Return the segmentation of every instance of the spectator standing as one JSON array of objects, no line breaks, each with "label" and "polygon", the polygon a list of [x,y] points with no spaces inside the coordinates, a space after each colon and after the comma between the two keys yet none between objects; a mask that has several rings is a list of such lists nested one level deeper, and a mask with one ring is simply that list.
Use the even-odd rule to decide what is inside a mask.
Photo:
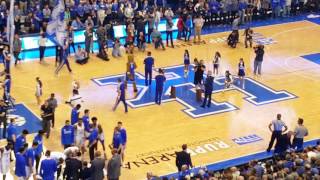
[{"label": "spectator standing", "polygon": [[150,45],[151,41],[151,34],[153,31],[155,24],[155,17],[154,12],[150,11],[148,14],[147,18],[148,26],[148,41],[147,41]]},{"label": "spectator standing", "polygon": [[62,179],[72,180],[76,180],[80,179],[80,177],[82,170],[82,165],[81,161],[77,158],[77,155],[82,154],[79,152],[73,152],[68,155],[69,157],[65,160],[65,164],[64,177],[67,177]]},{"label": "spectator standing", "polygon": [[72,125],[70,125],[70,121],[68,120],[65,121],[65,126],[62,127],[61,132],[61,143],[64,147],[64,149],[66,149],[72,145],[73,143],[74,145],[74,129]]},{"label": "spectator standing", "polygon": [[17,62],[20,61],[22,60],[19,58],[20,51],[21,53],[22,43],[20,39],[18,34],[16,34],[14,35],[13,48],[13,52],[15,60],[15,65],[17,65]]},{"label": "spectator standing", "polygon": [[168,43],[170,37],[171,47],[174,48],[173,39],[173,26],[172,17],[170,16],[166,16],[166,43],[167,47],[169,46]]},{"label": "spectator standing", "polygon": [[86,27],[86,29],[84,33],[85,39],[85,50],[87,53],[88,58],[90,53],[91,42],[92,38],[93,38],[90,26]]},{"label": "spectator standing", "polygon": [[254,74],[255,76],[258,72],[258,75],[261,75],[262,64],[263,60],[264,52],[264,47],[263,45],[259,45],[255,47],[254,46],[254,50],[256,55],[254,62]]},{"label": "spectator standing", "polygon": [[104,154],[105,157],[103,158],[101,157],[101,153],[102,152],[98,151],[95,153],[95,157],[94,159],[91,163],[91,168],[90,166],[91,174],[91,179],[96,180],[103,180],[104,178],[104,169],[105,167],[106,155]]},{"label": "spectator standing", "polygon": [[308,130],[303,124],[304,120],[301,118],[299,118],[298,121],[298,123],[293,133],[294,133],[294,137],[293,141],[292,148],[297,149],[295,150],[299,152],[303,151],[303,145],[304,137],[307,136],[308,136]]},{"label": "spectator standing", "polygon": [[210,108],[211,104],[211,97],[213,89],[213,84],[214,78],[212,76],[212,71],[209,70],[207,76],[207,77],[204,83],[204,93],[205,95],[203,103],[201,107],[205,108],[205,107],[207,103],[207,107]]},{"label": "spectator standing", "polygon": [[73,53],[76,53],[74,41],[74,31],[72,26],[68,26],[68,33],[67,31],[68,37],[68,42],[69,46],[68,51],[70,55],[71,53],[71,48],[73,48]]},{"label": "spectator standing", "polygon": [[201,43],[201,31],[204,24],[204,20],[201,15],[197,15],[193,21],[194,23],[194,43],[196,43],[196,36],[198,39],[198,43]]},{"label": "spectator standing", "polygon": [[121,176],[121,166],[122,162],[121,157],[118,153],[117,149],[112,149],[111,152],[112,156],[109,160],[107,164],[107,179],[110,180],[119,180],[120,174]]},{"label": "spectator standing", "polygon": [[45,33],[41,33],[40,35],[39,44],[39,52],[40,64],[43,60],[44,56],[46,47],[46,43],[47,39]]},{"label": "spectator standing", "polygon": [[99,49],[99,54],[103,54],[104,52],[105,47],[106,43],[106,35],[107,37],[105,29],[101,24],[96,31],[96,33]]},{"label": "spectator standing", "polygon": [[51,152],[52,151],[47,150],[45,154],[45,160],[44,158],[41,162],[40,171],[40,173],[39,173],[42,178],[42,179],[49,180],[54,180],[55,178],[55,172],[56,174],[58,164],[57,163],[54,159],[50,158]]},{"label": "spectator standing", "polygon": [[182,146],[182,151],[178,152],[176,152],[176,165],[178,169],[179,173],[180,172],[183,165],[186,165],[187,167],[187,169],[189,169],[193,167],[190,154],[187,151],[187,146],[188,145],[184,144]]},{"label": "spectator standing", "polygon": [[47,99],[47,101],[52,110],[52,118],[51,116],[52,122],[52,128],[54,127],[55,121],[55,110],[58,106],[57,99],[55,98],[55,94],[53,93],[52,92],[49,99]]},{"label": "spectator standing", "polygon": [[[269,125],[268,127],[269,129],[272,133],[268,148],[267,147],[267,152],[271,152],[270,151],[273,145],[275,140],[279,138],[283,132],[287,131],[287,129],[288,129],[286,125],[281,119],[281,114],[277,114],[277,119],[272,121]],[[273,129],[272,127],[273,125]],[[283,129],[284,127],[284,131]]]},{"label": "spectator standing", "polygon": [[48,4],[46,4],[42,12],[43,14],[43,21],[47,23],[50,21],[51,13],[51,9],[50,9]]}]

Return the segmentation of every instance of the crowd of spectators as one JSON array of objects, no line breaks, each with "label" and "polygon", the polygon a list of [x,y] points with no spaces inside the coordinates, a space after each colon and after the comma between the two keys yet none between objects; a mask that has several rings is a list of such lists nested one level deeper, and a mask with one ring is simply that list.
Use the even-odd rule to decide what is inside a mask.
[{"label": "crowd of spectators", "polygon": [[[112,25],[124,24],[128,26],[135,25],[128,28],[128,32],[130,31],[137,36],[142,32],[148,35],[147,42],[150,42],[150,36],[154,28],[158,27],[161,18],[167,19],[167,31],[171,29],[172,17],[181,17],[183,21],[183,27],[187,32],[192,23],[188,23],[188,19],[201,15],[205,20],[205,24],[215,25],[220,24],[230,24],[238,13],[240,17],[240,23],[245,23],[258,18],[264,19],[271,16],[275,17],[294,15],[302,11],[317,11],[319,8],[319,0],[219,0],[179,0],[178,3],[169,1],[159,0],[98,0],[65,0],[65,7],[64,18],[66,23],[76,29],[83,29],[89,26],[97,26],[101,24],[105,27],[108,33],[108,38],[114,40]],[[37,0],[33,1],[27,0],[16,0],[14,4],[14,20],[16,33],[21,34],[25,34],[38,33],[45,30],[47,25],[50,20],[52,12],[57,0]],[[0,24],[1,40],[6,41],[6,26],[9,14],[9,0],[2,0],[0,4]],[[148,24],[148,32],[144,32],[144,27]],[[271,15],[267,11],[272,10]]]},{"label": "crowd of spectators", "polygon": [[[214,171],[207,170],[207,167],[201,167],[197,169],[188,169],[188,165],[182,166],[181,170],[179,174],[178,180],[216,180],[220,179],[237,180],[247,179],[250,180],[256,180],[260,179],[267,180],[281,179],[288,180],[296,180],[300,179],[307,180],[320,179],[320,142],[318,142],[316,146],[312,147],[312,146],[307,147],[301,152],[288,151],[284,154],[280,156],[276,155],[270,158],[261,160],[253,160],[245,164],[235,167],[230,167],[222,170]],[[150,171],[147,175],[147,180],[169,180],[167,179],[174,180],[175,178],[162,177],[162,178],[155,176]]]}]

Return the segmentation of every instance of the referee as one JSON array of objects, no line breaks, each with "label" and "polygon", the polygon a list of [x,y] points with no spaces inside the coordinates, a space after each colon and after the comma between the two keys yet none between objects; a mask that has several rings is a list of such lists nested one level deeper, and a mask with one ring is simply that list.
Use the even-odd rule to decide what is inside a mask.
[{"label": "referee", "polygon": [[[269,143],[269,145],[267,149],[267,152],[271,152],[270,151],[274,143],[275,139],[277,139],[281,136],[282,132],[288,131],[286,130],[288,129],[286,125],[281,119],[281,114],[277,114],[277,119],[272,121],[269,125],[268,127],[271,132],[272,132],[271,139]],[[282,130],[283,128],[284,126],[284,130]]]}]

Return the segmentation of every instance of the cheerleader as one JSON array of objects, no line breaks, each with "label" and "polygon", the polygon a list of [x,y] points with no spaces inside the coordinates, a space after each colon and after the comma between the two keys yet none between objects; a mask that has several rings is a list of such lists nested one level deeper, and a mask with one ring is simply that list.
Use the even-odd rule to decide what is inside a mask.
[{"label": "cheerleader", "polygon": [[37,82],[36,86],[36,90],[35,95],[37,100],[37,104],[40,105],[41,103],[42,89],[42,82],[39,77],[36,77],[36,84]]},{"label": "cheerleader", "polygon": [[219,71],[218,71],[221,58],[221,56],[219,52],[217,51],[215,54],[213,62],[213,75],[218,75]]},{"label": "cheerleader", "polygon": [[189,72],[190,58],[188,50],[185,50],[184,55],[184,77],[186,78],[187,77]]},{"label": "cheerleader", "polygon": [[227,70],[225,73],[225,84],[224,89],[230,88],[233,82],[233,79],[231,73]]},{"label": "cheerleader", "polygon": [[238,70],[239,84],[242,85],[242,89],[244,87],[244,83],[245,71],[245,65],[243,59],[244,58],[240,58],[240,60],[238,64]]}]

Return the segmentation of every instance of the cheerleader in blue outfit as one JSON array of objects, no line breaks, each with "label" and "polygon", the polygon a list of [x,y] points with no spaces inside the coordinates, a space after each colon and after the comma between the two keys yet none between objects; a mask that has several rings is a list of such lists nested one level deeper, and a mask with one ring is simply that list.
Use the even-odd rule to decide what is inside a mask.
[{"label": "cheerleader in blue outfit", "polygon": [[186,78],[187,77],[189,72],[190,58],[188,50],[185,50],[184,57],[184,77]]},{"label": "cheerleader in blue outfit", "polygon": [[244,88],[244,84],[245,70],[245,66],[243,58],[240,58],[238,65],[238,71],[239,83],[242,87],[243,88]]}]

